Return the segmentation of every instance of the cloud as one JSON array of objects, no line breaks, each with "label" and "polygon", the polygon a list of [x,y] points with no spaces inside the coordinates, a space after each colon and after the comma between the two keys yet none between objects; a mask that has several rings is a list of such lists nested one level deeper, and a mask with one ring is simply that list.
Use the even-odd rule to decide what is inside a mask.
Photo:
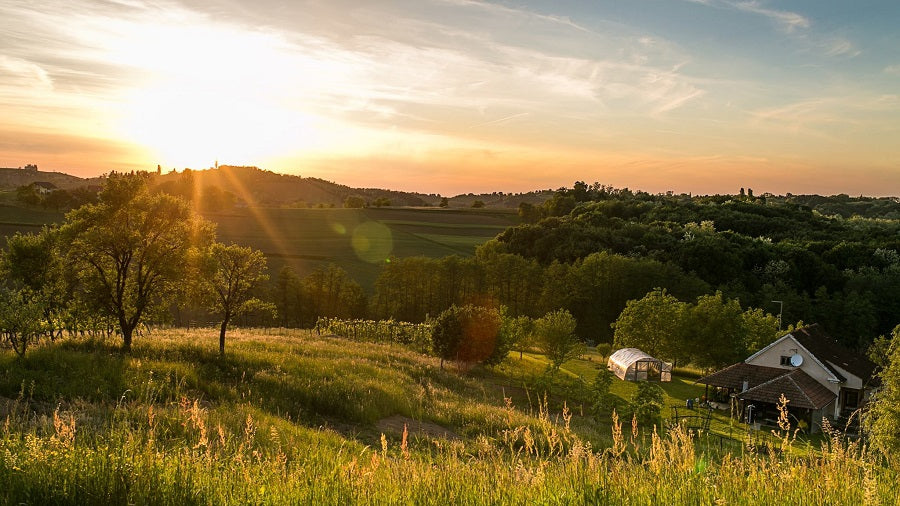
[{"label": "cloud", "polygon": [[896,65],[892,65],[886,66],[883,70],[884,73],[895,75],[900,75],[900,64],[894,64]]},{"label": "cloud", "polygon": [[741,1],[737,2],[727,2],[739,10],[756,14],[761,15],[774,21],[780,25],[788,32],[792,32],[797,29],[802,29],[809,28],[811,24],[808,18],[800,14],[793,12],[776,10],[763,7],[759,1]]},{"label": "cloud", "polygon": [[852,42],[844,38],[836,38],[829,41],[826,41],[824,47],[826,56],[835,57],[840,56],[855,57],[862,53],[860,52]]},{"label": "cloud", "polygon": [[718,8],[733,9],[762,16],[774,22],[784,30],[789,33],[799,29],[805,29],[811,27],[811,22],[807,17],[795,12],[772,9],[765,7],[760,1],[754,0],[685,0],[691,3],[695,3]]}]

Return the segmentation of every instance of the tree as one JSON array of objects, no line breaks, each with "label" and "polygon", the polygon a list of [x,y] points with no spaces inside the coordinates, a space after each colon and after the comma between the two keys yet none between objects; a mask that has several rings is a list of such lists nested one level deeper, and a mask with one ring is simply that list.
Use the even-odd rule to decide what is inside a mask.
[{"label": "tree", "polygon": [[10,287],[16,290],[26,289],[29,298],[40,299],[44,311],[43,318],[52,339],[56,331],[61,331],[62,321],[66,315],[69,299],[64,278],[65,274],[58,249],[60,234],[56,228],[45,228],[36,234],[23,234],[19,233],[7,238],[7,247],[0,257],[0,271]]},{"label": "tree", "polygon": [[447,197],[441,197],[441,200],[439,204],[439,207],[445,208],[449,206],[449,201]]},{"label": "tree", "polygon": [[390,199],[386,197],[378,197],[373,201],[373,205],[378,208],[383,207],[389,207],[393,204],[392,203]]},{"label": "tree", "polygon": [[364,198],[355,195],[351,195],[346,198],[343,204],[343,208],[362,208],[366,206],[366,202]]},{"label": "tree", "polygon": [[20,358],[25,355],[28,345],[47,329],[44,318],[44,306],[40,297],[27,288],[16,289],[5,287],[0,287],[0,331]]},{"label": "tree", "polygon": [[299,277],[292,268],[288,266],[284,266],[279,272],[275,282],[274,295],[276,311],[282,326],[286,327],[291,326],[299,326],[303,320],[304,302],[301,281]]},{"label": "tree", "polygon": [[900,466],[900,325],[896,325],[892,333],[893,337],[884,369],[879,374],[882,386],[874,395],[863,418],[864,425],[871,438],[873,446],[883,453],[895,466]]},{"label": "tree", "polygon": [[635,415],[639,421],[647,425],[658,423],[661,411],[665,404],[664,400],[665,396],[664,391],[658,384],[646,381],[637,382],[637,389],[632,398],[632,407]]},{"label": "tree", "polygon": [[458,306],[454,305],[440,314],[436,319],[432,331],[432,346],[436,355],[441,358],[441,368],[445,359],[463,363],[472,363],[485,362],[498,363],[503,357],[496,358],[495,354],[501,322],[499,312],[493,309],[470,305],[464,306]]},{"label": "tree", "polygon": [[633,347],[638,348],[653,356],[670,360],[685,356],[683,333],[683,321],[687,305],[667,293],[665,289],[656,288],[641,299],[629,301],[614,324],[614,340],[616,348]]},{"label": "tree", "polygon": [[521,360],[525,351],[529,349],[534,345],[533,333],[534,329],[534,322],[531,318],[524,316],[513,317],[505,314],[502,326],[502,332],[509,336],[512,344],[511,350],[519,351]]},{"label": "tree", "polygon": [[549,313],[535,321],[535,333],[541,350],[551,362],[550,369],[555,371],[559,369],[563,363],[581,355],[583,346],[575,334],[576,322],[575,318],[566,310],[558,310]]},{"label": "tree", "polygon": [[529,224],[537,223],[542,217],[542,208],[527,202],[520,202],[518,209],[518,214],[522,221]]},{"label": "tree", "polygon": [[686,316],[685,336],[689,341],[692,362],[702,368],[717,368],[737,362],[746,356],[747,330],[744,325],[744,315],[737,300],[724,298],[720,291],[713,295],[707,295],[699,297],[695,306],[691,307]]},{"label": "tree", "polygon": [[228,325],[232,319],[251,310],[260,308],[275,309],[272,305],[253,297],[253,291],[260,283],[268,279],[266,260],[261,251],[232,244],[228,246],[217,242],[211,245],[205,253],[202,272],[201,289],[207,309],[222,317],[219,340],[219,353],[224,356],[226,332]]},{"label": "tree", "polygon": [[147,314],[172,301],[172,297],[182,292],[185,287],[184,279],[191,250],[209,243],[213,236],[213,229],[207,222],[193,215],[186,203],[177,197],[149,191],[147,173],[109,176],[96,204],[88,204],[68,213],[62,232],[69,245],[66,254],[66,264],[73,271],[79,294],[82,300],[116,321],[123,337],[123,349],[130,352],[133,332]]},{"label": "tree", "polygon": [[367,303],[365,292],[362,288],[343,268],[331,263],[326,266],[318,268],[302,280],[303,299],[307,302],[309,313],[307,321],[303,322],[311,326],[319,316],[342,318],[358,318],[364,315]]},{"label": "tree", "polygon": [[485,207],[485,203],[481,200],[476,200],[472,203],[471,207],[474,208],[483,208]]}]

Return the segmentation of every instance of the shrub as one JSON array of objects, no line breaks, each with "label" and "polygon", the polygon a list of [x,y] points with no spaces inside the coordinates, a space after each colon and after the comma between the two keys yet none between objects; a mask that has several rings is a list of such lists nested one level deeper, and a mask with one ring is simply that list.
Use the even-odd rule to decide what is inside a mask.
[{"label": "shrub", "polygon": [[454,305],[440,314],[434,323],[432,334],[432,343],[435,354],[441,358],[441,367],[445,360],[467,363],[499,363],[509,350],[509,346],[500,346],[498,352],[498,339],[500,327],[500,315],[496,310],[470,305],[460,307]]},{"label": "shrub", "polygon": [[661,412],[664,405],[664,391],[658,384],[645,381],[637,383],[637,390],[632,398],[632,404],[633,412],[640,422],[649,425],[658,423]]}]

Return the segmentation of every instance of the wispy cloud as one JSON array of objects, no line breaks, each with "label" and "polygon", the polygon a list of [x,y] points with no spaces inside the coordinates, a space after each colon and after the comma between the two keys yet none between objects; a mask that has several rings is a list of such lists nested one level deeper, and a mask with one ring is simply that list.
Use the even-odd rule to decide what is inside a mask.
[{"label": "wispy cloud", "polygon": [[811,24],[808,18],[800,14],[794,12],[777,10],[764,7],[762,3],[758,1],[740,1],[736,2],[728,2],[736,8],[743,11],[761,15],[774,21],[787,31],[791,32],[795,30],[809,28]]},{"label": "wispy cloud", "polygon": [[766,7],[763,3],[757,0],[685,0],[691,3],[695,3],[717,8],[732,9],[754,14],[762,16],[774,22],[783,29],[789,33],[799,29],[805,29],[811,27],[811,22],[807,17],[795,12],[779,10]]}]

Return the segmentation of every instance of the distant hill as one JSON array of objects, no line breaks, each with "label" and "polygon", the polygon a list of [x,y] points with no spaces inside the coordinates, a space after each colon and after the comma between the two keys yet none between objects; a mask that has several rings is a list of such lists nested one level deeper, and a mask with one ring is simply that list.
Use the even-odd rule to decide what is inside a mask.
[{"label": "distant hill", "polygon": [[[388,201],[392,207],[427,207],[438,206],[442,199],[441,195],[399,191],[375,188],[355,188],[318,178],[282,174],[254,167],[224,165],[215,168],[164,173],[155,176],[156,184],[173,186],[184,183],[189,177],[198,188],[216,187],[234,195],[237,201],[245,205],[271,207],[341,207],[348,197],[360,197],[372,206],[378,198]],[[0,189],[10,190],[37,182],[50,182],[60,188],[68,190],[82,186],[94,186],[102,183],[103,177],[85,179],[58,172],[44,172],[29,168],[0,168]],[[449,207],[468,208],[477,201],[481,201],[489,208],[516,208],[521,201],[537,205],[552,197],[553,191],[547,190],[518,194],[496,192],[489,194],[465,194],[447,198]]]},{"label": "distant hill", "polygon": [[69,190],[74,188],[99,184],[103,178],[82,178],[59,172],[45,172],[34,169],[24,168],[0,168],[0,189],[14,189],[19,187],[29,185],[35,182],[49,182],[60,188]]}]

